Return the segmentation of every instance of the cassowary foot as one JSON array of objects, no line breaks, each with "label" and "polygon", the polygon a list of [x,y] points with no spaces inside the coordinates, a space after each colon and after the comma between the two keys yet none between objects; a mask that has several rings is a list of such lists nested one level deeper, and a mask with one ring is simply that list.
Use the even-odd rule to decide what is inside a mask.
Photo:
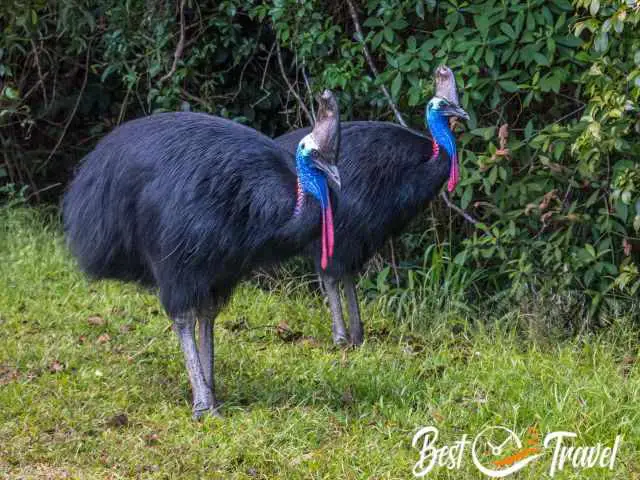
[{"label": "cassowary foot", "polygon": [[223,404],[220,402],[216,402],[215,404],[210,406],[202,405],[193,405],[193,412],[192,416],[193,420],[198,421],[210,416],[210,417],[222,419],[223,417],[219,410]]},{"label": "cassowary foot", "polygon": [[336,334],[334,332],[333,337],[333,343],[337,346],[341,346],[339,347],[345,346],[349,344],[349,341],[346,335],[346,333]]},{"label": "cassowary foot", "polygon": [[357,347],[361,346],[363,344],[364,338],[363,332],[364,331],[360,330],[356,332],[350,332],[350,342],[352,346]]}]

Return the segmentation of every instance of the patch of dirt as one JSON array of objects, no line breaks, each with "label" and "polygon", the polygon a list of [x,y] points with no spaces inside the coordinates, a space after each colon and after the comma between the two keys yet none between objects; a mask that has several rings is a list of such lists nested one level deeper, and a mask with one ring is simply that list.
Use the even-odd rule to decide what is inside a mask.
[{"label": "patch of dirt", "polygon": [[20,376],[19,372],[16,368],[5,365],[0,365],[0,386],[8,384],[18,380]]},{"label": "patch of dirt", "polygon": [[102,326],[105,324],[105,320],[100,316],[96,315],[95,316],[91,316],[87,318],[87,322],[89,325],[96,326]]}]

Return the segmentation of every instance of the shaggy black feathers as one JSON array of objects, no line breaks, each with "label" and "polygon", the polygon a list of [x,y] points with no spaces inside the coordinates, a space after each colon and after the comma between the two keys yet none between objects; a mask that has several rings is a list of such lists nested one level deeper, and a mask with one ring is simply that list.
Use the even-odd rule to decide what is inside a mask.
[{"label": "shaggy black feathers", "polygon": [[63,200],[64,227],[68,244],[84,271],[94,277],[133,280],[159,287],[162,303],[171,317],[192,309],[200,310],[212,301],[218,304],[225,299],[242,276],[256,266],[285,258],[296,253],[319,234],[320,210],[316,201],[306,198],[304,214],[293,216],[296,193],[296,175],[293,157],[270,139],[254,130],[220,118],[194,113],[166,113],[128,122],[107,135],[86,158]]}]

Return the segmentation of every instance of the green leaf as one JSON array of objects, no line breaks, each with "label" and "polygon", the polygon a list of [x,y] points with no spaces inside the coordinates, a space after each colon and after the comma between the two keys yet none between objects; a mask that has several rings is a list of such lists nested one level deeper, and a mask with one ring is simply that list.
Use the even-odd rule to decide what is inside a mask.
[{"label": "green leaf", "polygon": [[371,43],[372,45],[372,49],[375,50],[378,48],[381,43],[383,39],[383,31],[379,31],[381,32],[376,33],[372,39]]},{"label": "green leaf", "polygon": [[589,253],[591,257],[596,257],[596,253],[594,247],[590,244],[585,244],[585,250]]},{"label": "green leaf", "polygon": [[529,12],[527,16],[526,22],[526,26],[527,30],[532,31],[534,31],[536,26],[536,20],[533,14],[534,13]]},{"label": "green leaf", "polygon": [[384,28],[383,32],[385,40],[389,43],[392,43],[394,38],[394,33],[392,29],[388,27]]},{"label": "green leaf", "polygon": [[497,172],[498,174],[497,166],[494,165],[491,169],[489,173],[488,179],[489,181],[492,186],[495,185],[497,178]]},{"label": "green leaf", "polygon": [[596,16],[600,8],[600,1],[598,0],[591,0],[590,8],[589,9],[590,13],[592,16]]},{"label": "green leaf", "polygon": [[19,98],[19,92],[18,90],[8,86],[6,86],[3,91],[3,96],[10,100],[18,100]]},{"label": "green leaf", "polygon": [[525,139],[530,139],[532,136],[534,132],[534,127],[532,119],[531,121],[530,119],[526,126],[524,132]]},{"label": "green leaf", "polygon": [[423,0],[419,0],[416,5],[416,13],[418,17],[424,20],[425,16],[424,4]]},{"label": "green leaf", "polygon": [[499,81],[498,83],[502,89],[506,91],[511,93],[516,92],[519,90],[518,84],[512,81]]},{"label": "green leaf", "polygon": [[555,37],[555,40],[558,45],[570,48],[575,48],[582,45],[583,41],[579,37],[571,36],[563,36],[559,37]]},{"label": "green leaf", "polygon": [[517,35],[513,28],[509,24],[505,23],[501,23],[500,26],[501,31],[505,33],[506,35],[512,39],[516,39]]},{"label": "green leaf", "polygon": [[485,60],[487,64],[490,68],[493,68],[495,61],[495,55],[492,49],[491,48],[487,48],[485,52]]},{"label": "green leaf", "polygon": [[608,34],[605,32],[601,32],[596,38],[594,42],[594,49],[598,52],[604,52],[607,50],[608,46]]},{"label": "green leaf", "polygon": [[394,79],[391,86],[391,93],[393,98],[398,98],[399,93],[402,85],[402,77],[401,73],[398,73]]},{"label": "green leaf", "polygon": [[490,24],[488,17],[483,16],[479,15],[476,15],[473,17],[475,25],[480,32],[482,37],[485,38],[488,36],[488,32]]},{"label": "green leaf", "polygon": [[384,26],[383,20],[377,17],[369,17],[363,24],[363,26],[368,27],[380,27]]},{"label": "green leaf", "polygon": [[473,186],[471,185],[467,185],[469,186],[466,186],[463,194],[461,200],[461,207],[462,209],[466,209],[471,201],[473,194]]},{"label": "green leaf", "polygon": [[401,18],[396,20],[390,24],[390,27],[395,30],[401,30],[405,29],[408,25],[407,21]]},{"label": "green leaf", "polygon": [[485,127],[483,128],[477,128],[470,131],[471,134],[476,136],[481,137],[485,140],[488,140],[495,136],[496,127]]},{"label": "green leaf", "polygon": [[534,52],[532,56],[533,58],[539,65],[548,66],[550,65],[549,59],[544,55],[538,52]]}]

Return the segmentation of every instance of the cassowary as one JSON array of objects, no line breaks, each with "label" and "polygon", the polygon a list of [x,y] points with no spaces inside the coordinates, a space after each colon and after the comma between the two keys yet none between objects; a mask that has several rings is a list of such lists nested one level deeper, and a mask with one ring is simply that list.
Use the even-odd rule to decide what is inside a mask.
[{"label": "cassowary", "polygon": [[[342,189],[335,194],[338,208],[335,219],[336,246],[332,263],[327,269],[317,268],[327,294],[332,317],[332,333],[334,342],[340,344],[350,342],[356,346],[363,342],[363,330],[355,287],[354,277],[374,253],[381,248],[388,238],[399,233],[426,204],[437,195],[444,182],[448,180],[448,190],[452,192],[459,180],[459,173],[455,138],[449,126],[449,117],[453,116],[468,119],[467,113],[459,106],[439,97],[434,97],[428,102],[425,115],[433,140],[417,132],[391,123],[367,121],[342,123],[341,144],[338,165],[341,173]],[[276,142],[291,152],[295,151],[295,145],[308,133],[308,129],[300,129],[276,138]],[[349,341],[344,323],[339,291],[339,281],[343,284],[349,315]],[[313,254],[318,248],[314,242],[306,252]]]},{"label": "cassowary", "polygon": [[[172,320],[183,351],[193,394],[193,414],[196,419],[206,413],[218,415],[214,384],[213,355],[213,320],[239,281],[254,268],[295,255],[322,231],[320,263],[327,265],[333,250],[333,220],[327,179],[340,188],[340,178],[335,163],[339,138],[339,115],[337,103],[331,92],[325,91],[320,100],[318,120],[312,131],[300,138],[294,158],[271,139],[252,129],[222,118],[196,113],[165,113],[127,122],[105,137],[85,159],[63,200],[64,229],[67,243],[83,271],[92,277],[130,280],[157,287],[162,304]],[[198,347],[195,338],[196,322],[199,330]]]}]

